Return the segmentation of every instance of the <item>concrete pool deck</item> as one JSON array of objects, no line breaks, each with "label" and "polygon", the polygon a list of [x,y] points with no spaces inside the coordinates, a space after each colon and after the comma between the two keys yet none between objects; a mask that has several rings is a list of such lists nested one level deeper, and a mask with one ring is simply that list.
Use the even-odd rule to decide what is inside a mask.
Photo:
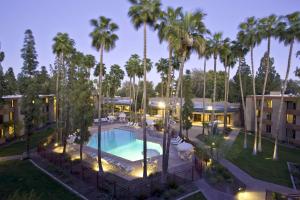
[{"label": "concrete pool deck", "polygon": [[[132,180],[136,178],[142,177],[142,164],[143,160],[131,161],[125,159],[102,151],[102,163],[104,171],[108,171],[128,180]],[[185,167],[192,166],[192,160],[187,161],[182,159],[178,156],[178,152],[175,145],[170,144],[169,161],[169,166],[168,168],[170,172],[175,171],[179,169],[183,166]],[[128,127],[124,124],[119,123],[117,124],[110,124],[102,125],[101,131],[106,131],[115,128],[119,128],[125,130],[131,131],[135,133],[137,138],[138,139],[142,140],[143,136],[143,132],[142,128],[138,128]],[[89,147],[84,144],[83,150],[85,157],[84,159],[88,162],[95,168],[97,167],[97,160],[89,155],[93,154],[97,154],[97,149]],[[152,157],[148,160],[150,160],[150,169],[148,165],[149,172],[156,171],[162,171],[162,155],[158,156]],[[127,167],[131,167],[134,169],[130,172],[126,172],[118,167],[108,163],[104,159],[107,158],[111,159],[117,163],[119,163],[123,166]],[[162,146],[162,138],[154,137],[147,135],[147,141],[157,143]],[[75,157],[79,152],[79,144],[72,144],[71,146],[75,151],[69,151],[70,154]],[[93,126],[88,129],[93,134],[97,134],[98,126]],[[157,165],[153,164],[153,162],[157,162]]]}]

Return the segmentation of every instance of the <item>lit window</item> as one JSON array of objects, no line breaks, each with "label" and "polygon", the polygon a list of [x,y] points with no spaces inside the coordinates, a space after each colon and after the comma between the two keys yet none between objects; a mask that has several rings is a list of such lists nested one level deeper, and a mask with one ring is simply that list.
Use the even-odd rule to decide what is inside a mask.
[{"label": "lit window", "polygon": [[287,114],[287,120],[286,118],[287,123],[294,124],[295,124],[296,120],[296,116],[291,114]]},{"label": "lit window", "polygon": [[45,101],[48,105],[49,100],[48,97],[46,97]]},{"label": "lit window", "polygon": [[13,109],[14,105],[14,100],[11,100],[11,106]]},{"label": "lit window", "polygon": [[268,108],[272,108],[272,100],[267,100],[267,102],[266,103]]},{"label": "lit window", "polygon": [[9,120],[12,121],[13,119],[13,112],[9,112]]},{"label": "lit window", "polygon": [[9,135],[12,135],[14,132],[14,127],[13,126],[9,126]]}]

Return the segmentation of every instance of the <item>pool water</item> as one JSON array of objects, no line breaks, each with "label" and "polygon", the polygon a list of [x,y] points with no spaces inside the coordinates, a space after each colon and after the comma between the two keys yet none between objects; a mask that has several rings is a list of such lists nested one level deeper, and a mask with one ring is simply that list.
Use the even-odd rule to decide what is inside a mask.
[{"label": "pool water", "polygon": [[[101,133],[101,145],[102,151],[109,153],[114,155],[131,161],[135,161],[143,159],[143,141],[138,139],[136,139],[136,137],[135,133],[130,131],[119,129],[110,129],[112,130],[105,131]],[[147,141],[147,149],[153,149],[157,151],[161,156],[162,152],[162,149],[160,145],[160,144]],[[97,132],[90,137],[90,138],[87,144],[87,146],[97,149]]]}]

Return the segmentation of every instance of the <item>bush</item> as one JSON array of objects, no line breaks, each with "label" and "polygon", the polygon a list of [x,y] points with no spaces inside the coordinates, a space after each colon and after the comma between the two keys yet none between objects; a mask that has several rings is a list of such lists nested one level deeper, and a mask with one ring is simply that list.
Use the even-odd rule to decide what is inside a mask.
[{"label": "bush", "polygon": [[148,198],[149,197],[145,194],[140,194],[136,196],[136,199],[139,200],[144,200]]},{"label": "bush", "polygon": [[171,197],[174,197],[179,195],[181,193],[176,189],[172,189],[168,191],[170,192],[169,193]]},{"label": "bush", "polygon": [[179,188],[178,187],[178,184],[176,183],[177,182],[172,180],[168,182],[168,188],[175,189]]},{"label": "bush", "polygon": [[158,187],[157,187],[153,189],[151,193],[152,196],[160,197],[163,193],[164,192],[163,189],[162,189]]},{"label": "bush", "polygon": [[166,191],[165,193],[164,191],[163,198],[167,200],[170,199],[171,195],[169,191]]}]

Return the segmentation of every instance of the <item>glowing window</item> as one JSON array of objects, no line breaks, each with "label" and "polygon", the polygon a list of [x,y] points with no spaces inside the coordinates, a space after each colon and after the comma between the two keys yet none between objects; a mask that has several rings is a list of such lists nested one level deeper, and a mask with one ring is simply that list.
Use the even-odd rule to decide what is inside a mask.
[{"label": "glowing window", "polygon": [[11,100],[11,106],[13,109],[14,105],[14,100]]},{"label": "glowing window", "polygon": [[287,120],[286,118],[287,122],[287,123],[294,124],[295,124],[296,118],[296,116],[291,114],[287,114]]},{"label": "glowing window", "polygon": [[46,103],[50,102],[49,101],[48,96],[45,100]]},{"label": "glowing window", "polygon": [[268,108],[272,108],[272,100],[268,100],[267,99],[266,104]]},{"label": "glowing window", "polygon": [[13,126],[9,126],[9,132],[8,130],[10,136],[11,135],[14,133],[14,127]]},{"label": "glowing window", "polygon": [[9,112],[9,120],[12,121],[13,119],[13,112]]}]

